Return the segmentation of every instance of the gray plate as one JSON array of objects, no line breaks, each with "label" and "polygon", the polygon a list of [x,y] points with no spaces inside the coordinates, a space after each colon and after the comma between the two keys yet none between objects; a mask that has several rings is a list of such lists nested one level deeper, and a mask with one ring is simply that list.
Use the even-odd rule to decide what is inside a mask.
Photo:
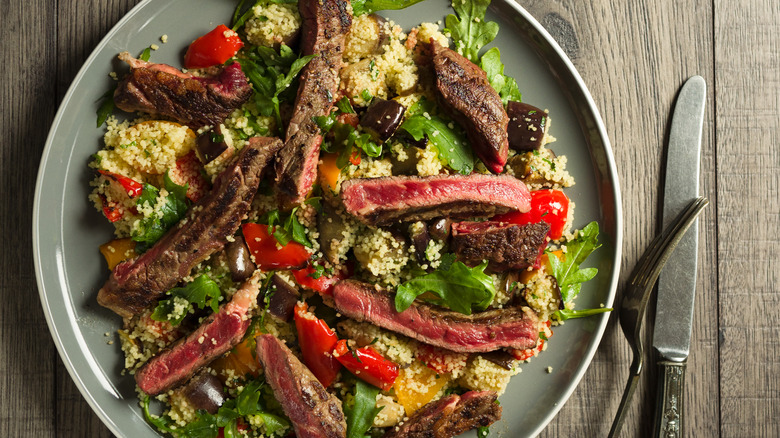
[{"label": "gray plate", "polygon": [[[152,61],[179,65],[183,51],[192,40],[221,23],[229,21],[236,0],[213,0],[208,2],[147,0],[139,4],[108,33],[84,64],[67,93],[53,123],[40,166],[34,201],[33,240],[36,272],[41,301],[54,341],[73,380],[96,413],[116,435],[124,437],[149,437],[158,435],[144,420],[135,395],[133,378],[120,374],[124,361],[115,332],[122,322],[117,316],[96,304],[96,292],[109,275],[97,247],[112,237],[112,228],[86,200],[92,175],[85,164],[101,145],[102,130],[95,129],[96,102],[112,83],[108,73],[117,67],[116,53],[126,50],[136,54],[155,42],[161,49],[152,53]],[[568,155],[569,169],[578,184],[565,191],[576,203],[577,226],[596,219],[601,226],[602,247],[592,255],[587,264],[599,268],[599,275],[584,286],[576,305],[581,308],[613,304],[618,275],[622,234],[620,197],[614,161],[603,124],[588,91],[569,60],[547,32],[527,12],[509,0],[494,0],[488,18],[502,25],[495,44],[502,49],[506,72],[517,79],[525,101],[551,111],[555,153]],[[609,316],[603,316],[571,321],[556,330],[546,352],[522,368],[500,400],[504,410],[504,419],[490,430],[497,436],[533,436],[539,433],[563,405],[583,375],[596,350]],[[439,21],[449,12],[449,0],[430,0],[403,11],[384,14],[408,29],[422,21]],[[168,44],[160,44],[159,37],[168,34]],[[547,366],[554,367],[551,374],[544,372]]]}]

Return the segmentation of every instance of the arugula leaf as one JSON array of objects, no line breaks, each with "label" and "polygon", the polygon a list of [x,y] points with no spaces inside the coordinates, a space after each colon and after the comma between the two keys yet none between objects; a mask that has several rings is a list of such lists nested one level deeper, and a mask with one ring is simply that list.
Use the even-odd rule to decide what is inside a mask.
[{"label": "arugula leaf", "polygon": [[263,421],[265,427],[265,431],[269,436],[280,430],[286,429],[290,427],[290,423],[282,417],[266,412],[259,412],[255,415],[260,417]]},{"label": "arugula leaf", "polygon": [[142,402],[142,408],[146,421],[155,426],[159,430],[164,432],[173,433],[173,429],[169,426],[172,424],[175,424],[171,418],[167,416],[153,416],[149,410],[150,398],[147,394],[144,398]]},{"label": "arugula leaf", "polygon": [[231,29],[236,31],[245,24],[246,21],[252,16],[254,7],[263,4],[271,3],[280,4],[288,4],[297,3],[297,0],[258,0],[244,12],[244,4],[246,0],[240,0],[233,14],[231,22]]},{"label": "arugula leaf", "polygon": [[347,423],[347,438],[364,438],[367,432],[371,427],[376,416],[383,408],[376,406],[376,398],[380,391],[379,388],[373,386],[359,379],[356,379],[354,402],[352,406],[344,406]]},{"label": "arugula leaf", "polygon": [[369,14],[381,10],[396,10],[403,9],[424,0],[352,0],[353,14],[356,17],[360,15]]},{"label": "arugula leaf", "polygon": [[[137,250],[142,252],[158,240],[173,226],[184,217],[187,211],[186,193],[189,185],[180,186],[174,183],[166,172],[164,179],[164,186],[168,193],[162,205],[149,216],[142,219],[137,229],[131,233],[132,240],[139,243]],[[141,195],[137,198],[136,205],[140,207],[146,205],[150,207],[156,207],[159,194],[159,189],[149,184],[144,184]]]},{"label": "arugula leaf", "polygon": [[430,292],[438,296],[441,300],[430,300],[434,303],[448,307],[454,311],[468,315],[472,314],[472,309],[483,310],[491,303],[496,294],[496,290],[491,276],[484,273],[487,263],[483,263],[473,268],[467,266],[460,261],[456,261],[446,270],[440,268],[430,273],[412,279],[398,286],[395,301],[396,311],[401,312],[407,309],[418,296],[426,292]]},{"label": "arugula leaf", "polygon": [[491,85],[501,96],[502,102],[505,107],[509,100],[520,102],[522,97],[517,84],[515,80],[508,76],[504,75],[504,66],[500,59],[500,52],[497,47],[493,47],[486,52],[480,59],[480,67],[487,73],[487,77]]},{"label": "arugula leaf", "polygon": [[115,106],[113,96],[117,87],[115,83],[109,90],[100,97],[102,101],[96,113],[97,117],[97,128],[101,127],[106,121],[109,116],[113,113]]},{"label": "arugula leaf", "polygon": [[339,110],[341,113],[350,114],[355,114],[355,112],[348,98],[346,97],[342,97],[337,103],[336,105]]},{"label": "arugula leaf", "polygon": [[268,232],[273,235],[279,244],[283,246],[288,244],[291,240],[301,244],[307,247],[312,247],[312,243],[309,240],[305,232],[305,228],[299,221],[296,214],[300,207],[296,207],[287,215],[282,215],[279,210],[273,210],[265,214],[258,222],[266,224],[269,226]]},{"label": "arugula leaf", "polygon": [[485,21],[485,13],[491,0],[453,0],[452,5],[457,15],[450,14],[445,18],[446,29],[450,34],[459,52],[476,64],[479,60],[479,52],[481,48],[495,39],[499,29],[498,23]]},{"label": "arugula leaf", "polygon": [[[205,274],[201,274],[192,281],[184,286],[171,289],[167,293],[172,298],[159,301],[154,311],[151,316],[152,319],[158,321],[168,321],[175,326],[179,325],[186,316],[190,308],[194,305],[201,309],[205,309],[207,306],[211,308],[213,312],[217,312],[219,307],[219,299],[222,294],[218,284]],[[175,307],[176,297],[183,299],[189,302],[190,306],[185,312],[176,312]]]},{"label": "arugula leaf", "polygon": [[580,291],[582,283],[591,279],[597,274],[598,270],[595,268],[588,268],[580,269],[579,266],[592,252],[601,246],[597,239],[599,231],[598,223],[594,221],[590,223],[580,230],[577,239],[566,243],[567,251],[564,255],[564,260],[559,259],[556,255],[548,254],[548,259],[553,275],[557,282],[560,288],[562,297],[564,302],[568,302],[577,296]]},{"label": "arugula leaf", "polygon": [[471,150],[464,138],[458,131],[453,129],[439,116],[411,115],[401,124],[400,128],[406,130],[417,142],[427,135],[430,142],[436,147],[439,157],[443,161],[452,169],[464,175],[472,173],[474,165],[474,158]]},{"label": "arugula leaf", "polygon": [[560,321],[564,321],[570,319],[580,318],[587,317],[598,314],[612,311],[614,308],[595,308],[593,309],[571,310],[566,309],[560,310],[555,311],[552,315],[554,318]]}]

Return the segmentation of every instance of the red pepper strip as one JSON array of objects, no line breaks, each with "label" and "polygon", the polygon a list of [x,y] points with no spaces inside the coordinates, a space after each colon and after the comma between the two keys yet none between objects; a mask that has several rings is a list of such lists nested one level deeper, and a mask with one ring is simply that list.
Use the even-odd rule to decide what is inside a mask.
[{"label": "red pepper strip", "polygon": [[104,195],[99,195],[102,202],[102,210],[105,216],[109,221],[113,223],[118,221],[123,218],[124,213],[123,209],[121,209],[117,203],[113,201],[109,202]]},{"label": "red pepper strip", "polygon": [[305,268],[298,270],[293,270],[292,273],[296,281],[300,286],[311,289],[324,295],[332,295],[332,291],[336,284],[340,281],[351,277],[352,273],[351,267],[348,263],[346,269],[335,271],[331,276],[322,275],[316,279],[312,276],[316,271],[315,266],[311,264]]},{"label": "red pepper strip", "polygon": [[134,198],[140,195],[143,189],[143,185],[130,178],[111,172],[103,170],[98,170],[99,173],[105,177],[119,183],[127,193],[130,198]]},{"label": "red pepper strip", "polygon": [[397,364],[385,358],[370,347],[366,347],[360,348],[350,351],[345,340],[339,340],[333,352],[333,356],[346,368],[360,379],[381,389],[386,392],[391,388],[399,374],[399,368]]},{"label": "red pepper strip", "polygon": [[189,47],[185,55],[184,64],[186,68],[203,68],[212,66],[222,64],[234,56],[238,51],[244,45],[237,33],[228,28],[224,24],[220,24],[213,30],[195,40]]},{"label": "red pepper strip", "polygon": [[350,163],[356,166],[360,165],[362,158],[359,150],[353,150],[349,158]]},{"label": "red pepper strip", "polygon": [[305,267],[308,262],[310,255],[304,246],[299,243],[292,241],[288,242],[287,245],[280,246],[275,238],[268,231],[268,226],[254,223],[247,223],[242,225],[242,231],[247,245],[254,258],[255,263],[261,270],[290,269],[297,269]]},{"label": "red pepper strip", "polygon": [[300,302],[294,308],[294,318],[304,362],[321,383],[326,387],[330,386],[335,380],[341,365],[331,354],[338,341],[338,337],[323,320],[316,318],[308,309],[308,305]]},{"label": "red pepper strip", "polygon": [[490,220],[522,225],[536,223],[543,221],[551,225],[548,235],[551,239],[556,240],[561,238],[567,220],[569,204],[569,200],[565,194],[559,190],[539,190],[531,192],[531,209],[528,213],[511,212],[495,216]]}]

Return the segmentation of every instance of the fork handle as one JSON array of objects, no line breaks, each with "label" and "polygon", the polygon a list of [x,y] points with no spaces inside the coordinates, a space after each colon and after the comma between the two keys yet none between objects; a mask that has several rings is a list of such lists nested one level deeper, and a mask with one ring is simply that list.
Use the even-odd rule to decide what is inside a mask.
[{"label": "fork handle", "polygon": [[656,405],[655,424],[653,437],[664,438],[679,438],[683,436],[684,402],[684,393],[685,373],[687,362],[658,361],[659,372],[658,379],[659,384]]}]

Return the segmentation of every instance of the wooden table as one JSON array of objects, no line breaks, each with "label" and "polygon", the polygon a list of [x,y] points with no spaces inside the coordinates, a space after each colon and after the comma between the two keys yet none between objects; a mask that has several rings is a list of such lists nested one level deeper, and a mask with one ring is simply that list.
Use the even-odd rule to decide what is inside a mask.
[{"label": "wooden table", "polygon": [[[780,208],[780,4],[777,0],[713,1],[684,0],[522,0],[523,5],[553,34],[577,67],[602,113],[614,150],[623,193],[624,235],[623,280],[657,230],[662,146],[670,108],[679,85],[690,75],[701,74],[709,85],[702,155],[702,192],[713,202],[704,214],[700,234],[700,264],[687,392],[688,436],[780,437],[780,266],[779,260]],[[111,435],[84,401],[65,370],[51,340],[38,299],[32,259],[31,220],[33,189],[46,134],[58,105],[78,69],[101,38],[138,0],[2,0],[2,103],[0,211],[2,316],[0,335],[0,437],[51,436],[77,437]],[[628,347],[613,317],[594,360],[577,390],[542,436],[591,437],[606,435],[619,402],[630,360]],[[622,436],[649,436],[655,391],[651,366],[643,379]]]}]

